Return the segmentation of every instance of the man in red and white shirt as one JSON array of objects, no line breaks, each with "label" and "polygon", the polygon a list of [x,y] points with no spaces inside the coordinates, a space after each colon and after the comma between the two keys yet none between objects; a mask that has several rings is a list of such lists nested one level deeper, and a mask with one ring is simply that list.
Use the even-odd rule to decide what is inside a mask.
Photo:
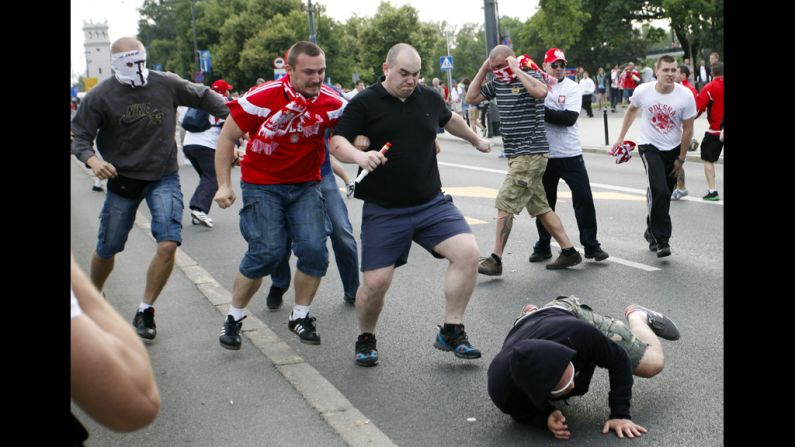
[{"label": "man in red and white shirt", "polygon": [[641,81],[640,74],[636,69],[633,62],[629,62],[626,66],[624,76],[622,81],[623,93],[623,101],[629,101],[635,89]]},{"label": "man in red and white shirt", "polygon": [[696,101],[697,108],[699,115],[706,110],[708,114],[709,128],[705,133],[701,146],[701,158],[704,162],[705,175],[708,183],[708,194],[703,196],[704,200],[716,201],[720,200],[716,187],[714,162],[718,160],[723,148],[722,125],[724,114],[724,68],[722,62],[715,62],[712,66],[711,73],[714,79],[703,87]]},{"label": "man in red and white shirt", "polygon": [[295,305],[289,317],[288,328],[299,336],[301,343],[320,344],[313,317],[309,317],[309,308],[328,265],[326,239],[331,227],[325,209],[320,188],[320,167],[325,158],[324,132],[335,125],[347,101],[323,83],[326,67],[324,52],[317,45],[306,41],[294,44],[287,53],[287,77],[255,86],[242,97],[227,103],[230,112],[217,143],[215,163],[219,188],[214,199],[222,209],[230,207],[236,198],[230,183],[230,171],[233,163],[235,142],[247,132],[249,137],[245,158],[240,162],[243,206],[240,212],[240,229],[249,246],[234,282],[231,305],[220,336],[220,345],[227,349],[240,350],[241,340],[239,334],[247,305],[260,286],[263,277],[273,273],[290,248],[289,241],[297,258],[297,268],[295,276]]}]

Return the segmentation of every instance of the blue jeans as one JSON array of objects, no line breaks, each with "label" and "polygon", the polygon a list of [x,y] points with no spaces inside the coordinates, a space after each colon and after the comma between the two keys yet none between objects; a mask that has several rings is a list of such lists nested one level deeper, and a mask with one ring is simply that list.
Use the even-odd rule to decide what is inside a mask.
[{"label": "blue jeans", "polygon": [[[183,200],[178,173],[164,177],[148,186],[145,198],[151,214],[151,232],[157,242],[174,241],[181,246],[181,238],[183,206]],[[109,259],[124,249],[129,233],[134,223],[136,212],[142,199],[135,200],[122,197],[108,190],[105,199],[100,215],[100,220],[96,250],[98,256],[103,259]]]},{"label": "blue jeans", "polygon": [[273,274],[287,254],[291,244],[297,257],[297,268],[307,275],[321,277],[325,275],[328,265],[328,252],[326,246],[326,240],[331,228],[318,182],[309,182],[297,184],[269,185],[252,184],[241,181],[243,207],[240,212],[240,231],[249,246],[239,267],[240,273],[247,278],[256,279]]},{"label": "blue jeans", "polygon": [[[360,282],[358,268],[358,254],[357,245],[352,232],[352,226],[350,222],[346,205],[337,187],[333,172],[322,176],[321,189],[326,205],[326,212],[330,220],[332,229],[330,236],[337,266],[343,286],[344,292],[347,297],[355,298]],[[289,262],[290,251],[288,250],[283,260],[279,265],[276,271],[271,274],[272,284],[277,287],[288,289],[290,284],[291,272]]]}]

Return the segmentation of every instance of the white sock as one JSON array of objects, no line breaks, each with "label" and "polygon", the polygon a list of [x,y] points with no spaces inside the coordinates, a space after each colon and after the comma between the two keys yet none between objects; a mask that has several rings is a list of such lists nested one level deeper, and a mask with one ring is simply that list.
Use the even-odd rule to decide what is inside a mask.
[{"label": "white sock", "polygon": [[139,311],[143,311],[149,308],[154,307],[152,305],[141,302],[138,309]]},{"label": "white sock", "polygon": [[715,189],[709,189],[708,187],[708,192],[710,193],[717,192],[717,190]]},{"label": "white sock", "polygon": [[245,316],[245,309],[240,309],[230,305],[229,308],[228,315],[232,315],[235,320],[235,321],[239,321],[241,319]]},{"label": "white sock", "polygon": [[299,319],[306,318],[309,312],[310,307],[296,304],[294,306],[289,319],[292,321]]},{"label": "white sock", "polygon": [[94,186],[98,186],[99,187],[103,186],[103,181],[101,180],[102,179],[96,178],[94,184]]}]

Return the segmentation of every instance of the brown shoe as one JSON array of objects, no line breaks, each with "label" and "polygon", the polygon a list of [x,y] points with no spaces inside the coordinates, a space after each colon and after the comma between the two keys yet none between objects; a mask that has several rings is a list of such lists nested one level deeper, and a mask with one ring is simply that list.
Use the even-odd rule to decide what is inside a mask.
[{"label": "brown shoe", "polygon": [[564,269],[568,267],[574,266],[582,262],[582,257],[580,253],[575,251],[574,255],[567,256],[561,253],[555,261],[551,263],[546,265],[546,269]]},{"label": "brown shoe", "polygon": [[502,264],[498,264],[496,260],[490,256],[485,258],[481,258],[480,262],[478,266],[478,273],[483,274],[489,276],[500,276],[502,273]]}]

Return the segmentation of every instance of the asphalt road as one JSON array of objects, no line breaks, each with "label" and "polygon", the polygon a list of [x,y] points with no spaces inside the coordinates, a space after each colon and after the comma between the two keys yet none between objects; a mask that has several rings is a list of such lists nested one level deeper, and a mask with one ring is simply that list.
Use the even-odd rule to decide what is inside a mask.
[{"label": "asphalt road", "polygon": [[[380,366],[360,369],[353,363],[353,347],[358,332],[354,309],[342,302],[343,293],[333,258],[312,307],[323,341],[321,346],[303,345],[287,328],[287,317],[294,297],[292,287],[285,297],[286,306],[278,312],[267,312],[264,299],[270,283],[266,278],[248,310],[260,319],[397,445],[420,446],[444,443],[465,446],[504,445],[551,445],[558,442],[546,431],[518,425],[492,405],[486,390],[486,371],[521,307],[526,303],[542,304],[559,295],[576,295],[600,313],[620,317],[625,306],[633,301],[663,312],[678,322],[683,337],[677,342],[663,341],[667,368],[654,379],[635,379],[632,418],[650,431],[632,445],[722,445],[724,429],[723,366],[723,202],[711,203],[700,200],[706,189],[701,163],[687,162],[689,198],[671,204],[673,256],[658,260],[642,237],[646,212],[643,167],[639,158],[618,166],[605,154],[585,154],[595,199],[601,244],[612,257],[600,263],[589,261],[565,271],[549,271],[526,260],[537,237],[534,222],[525,213],[517,219],[504,256],[504,275],[498,279],[480,276],[464,321],[471,340],[484,354],[481,360],[464,361],[432,348],[437,324],[442,324],[442,279],[447,266],[414,244],[408,264],[397,270],[377,330]],[[341,445],[322,418],[315,417],[299,394],[274,373],[273,366],[245,338],[241,352],[229,352],[218,346],[217,335],[223,319],[177,268],[158,305],[158,339],[150,348],[165,404],[158,419],[146,432],[146,442],[133,442],[133,435],[102,433],[99,439],[126,439],[130,445],[176,445],[175,432],[185,433],[182,442],[194,445],[241,445],[232,435],[243,435],[242,445],[305,445],[307,441],[321,445]],[[506,163],[494,153],[483,155],[465,143],[442,138],[439,158],[443,187],[470,221],[483,256],[490,254],[495,235],[493,199],[503,179]],[[229,291],[246,245],[238,230],[239,201],[228,210],[213,209],[214,229],[192,226],[185,212],[182,249]],[[565,406],[574,445],[615,445],[616,437],[599,433],[607,415],[608,375],[602,370],[596,373],[589,393]],[[143,291],[143,276],[155,244],[137,227],[108,284],[123,290],[124,301],[113,303],[130,319]],[[91,181],[75,166],[72,171],[72,206],[73,248],[80,263],[86,266],[94,243],[101,194],[90,192]],[[245,399],[235,411],[218,404],[212,418],[196,402],[216,399],[230,381]],[[557,209],[572,240],[580,247],[571,203],[565,184],[561,183]],[[186,203],[198,178],[190,166],[179,169]],[[358,240],[362,202],[346,199]],[[159,344],[165,345],[177,333],[187,340],[173,351],[152,353]],[[186,323],[180,315],[201,309],[201,318]],[[718,187],[723,200],[723,166],[718,164]],[[182,374],[193,386],[181,390]],[[349,175],[355,175],[355,167],[347,164]],[[138,210],[148,217],[146,206]],[[224,408],[234,413],[224,417]],[[240,170],[234,169],[235,184]]]}]

